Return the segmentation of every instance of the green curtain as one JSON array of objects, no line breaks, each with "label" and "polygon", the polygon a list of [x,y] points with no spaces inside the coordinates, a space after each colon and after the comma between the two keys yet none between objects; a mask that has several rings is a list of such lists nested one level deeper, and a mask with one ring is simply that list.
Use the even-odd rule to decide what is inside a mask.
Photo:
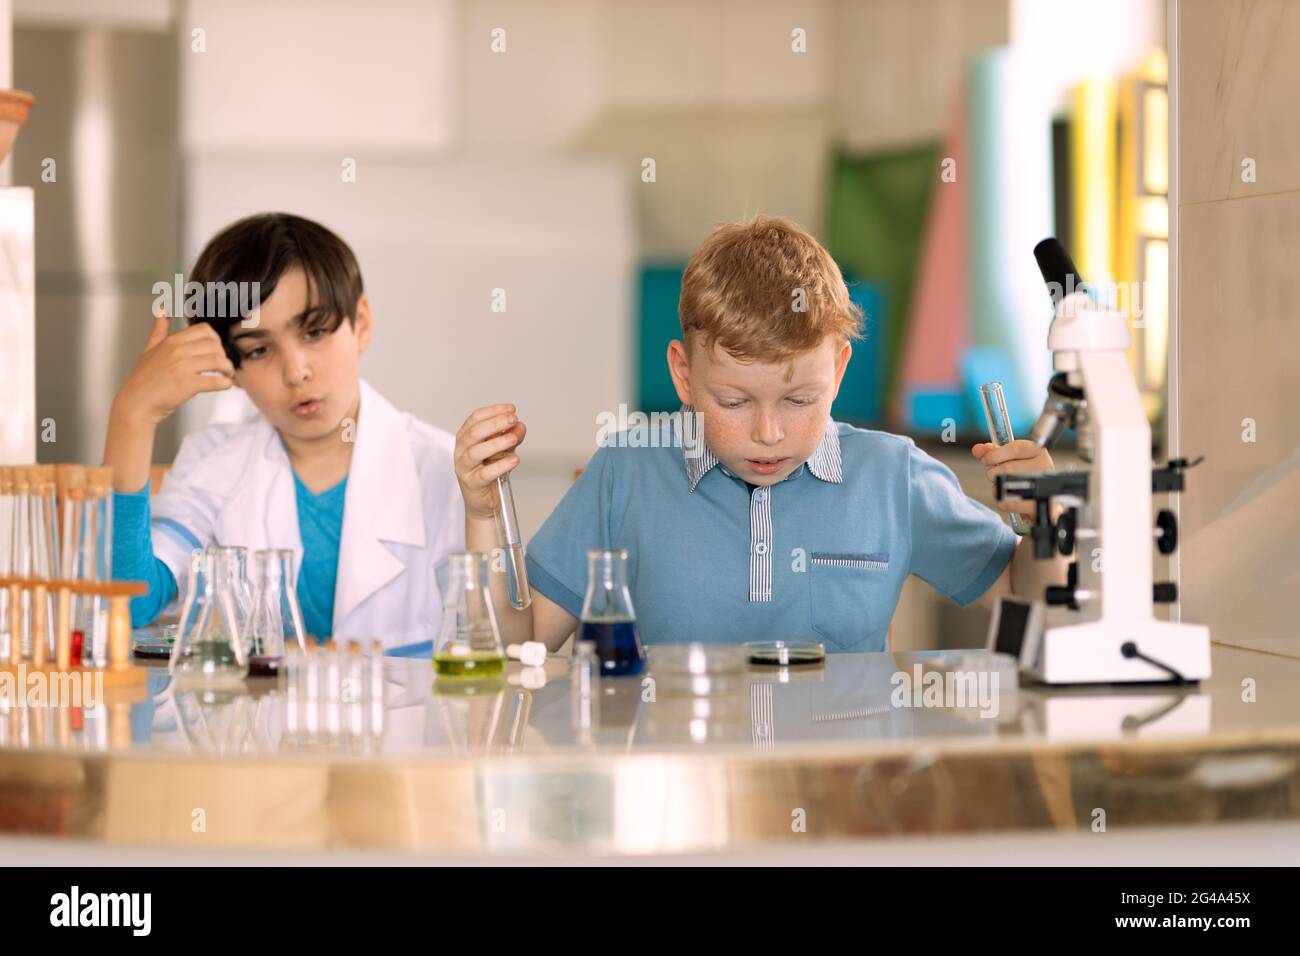
[{"label": "green curtain", "polygon": [[913,287],[932,190],[939,174],[940,146],[932,143],[857,157],[841,151],[833,158],[826,237],[826,247],[843,269],[881,290],[888,315],[883,316],[885,329],[884,396],[893,393]]}]

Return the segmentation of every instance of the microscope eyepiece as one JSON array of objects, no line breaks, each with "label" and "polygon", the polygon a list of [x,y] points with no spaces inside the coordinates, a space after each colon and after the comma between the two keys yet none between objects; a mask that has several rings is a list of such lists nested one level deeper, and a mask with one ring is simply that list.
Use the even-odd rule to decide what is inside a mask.
[{"label": "microscope eyepiece", "polygon": [[1034,247],[1034,255],[1045,283],[1051,296],[1054,308],[1058,305],[1063,297],[1083,288],[1084,283],[1069,253],[1058,239],[1052,237],[1043,240]]},{"label": "microscope eyepiece", "polygon": [[1063,398],[1075,401],[1081,401],[1085,398],[1083,389],[1069,384],[1067,373],[1058,372],[1049,380],[1048,391]]}]

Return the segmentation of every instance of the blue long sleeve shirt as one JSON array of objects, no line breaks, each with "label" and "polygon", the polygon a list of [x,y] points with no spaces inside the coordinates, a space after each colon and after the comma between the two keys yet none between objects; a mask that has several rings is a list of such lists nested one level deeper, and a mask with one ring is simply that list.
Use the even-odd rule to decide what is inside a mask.
[{"label": "blue long sleeve shirt", "polygon": [[177,582],[170,568],[154,555],[151,536],[150,488],[147,484],[141,491],[134,493],[114,493],[112,568],[114,579],[144,581],[149,587],[147,594],[130,599],[131,622],[134,627],[143,627],[153,621],[164,607],[171,603],[177,595]]}]

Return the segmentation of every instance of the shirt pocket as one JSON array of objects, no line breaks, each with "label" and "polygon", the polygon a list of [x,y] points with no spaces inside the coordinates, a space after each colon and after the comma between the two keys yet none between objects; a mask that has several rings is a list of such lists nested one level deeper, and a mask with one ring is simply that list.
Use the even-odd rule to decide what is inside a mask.
[{"label": "shirt pocket", "polygon": [[882,642],[899,595],[895,575],[890,573],[890,557],[887,551],[867,552],[811,552],[809,561],[811,617],[814,633],[832,648],[844,651],[882,650],[874,639],[878,633]]}]

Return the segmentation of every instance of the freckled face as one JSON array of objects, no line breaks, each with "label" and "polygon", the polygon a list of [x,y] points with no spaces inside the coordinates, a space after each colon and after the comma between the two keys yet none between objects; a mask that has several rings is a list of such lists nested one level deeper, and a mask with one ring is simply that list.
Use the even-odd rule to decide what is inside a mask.
[{"label": "freckled face", "polygon": [[827,337],[818,347],[795,355],[789,360],[774,363],[741,361],[716,346],[711,348],[675,341],[669,346],[668,360],[679,397],[702,414],[704,437],[711,451],[729,470],[753,485],[772,485],[786,478],[817,451],[851,351],[850,344]]}]

